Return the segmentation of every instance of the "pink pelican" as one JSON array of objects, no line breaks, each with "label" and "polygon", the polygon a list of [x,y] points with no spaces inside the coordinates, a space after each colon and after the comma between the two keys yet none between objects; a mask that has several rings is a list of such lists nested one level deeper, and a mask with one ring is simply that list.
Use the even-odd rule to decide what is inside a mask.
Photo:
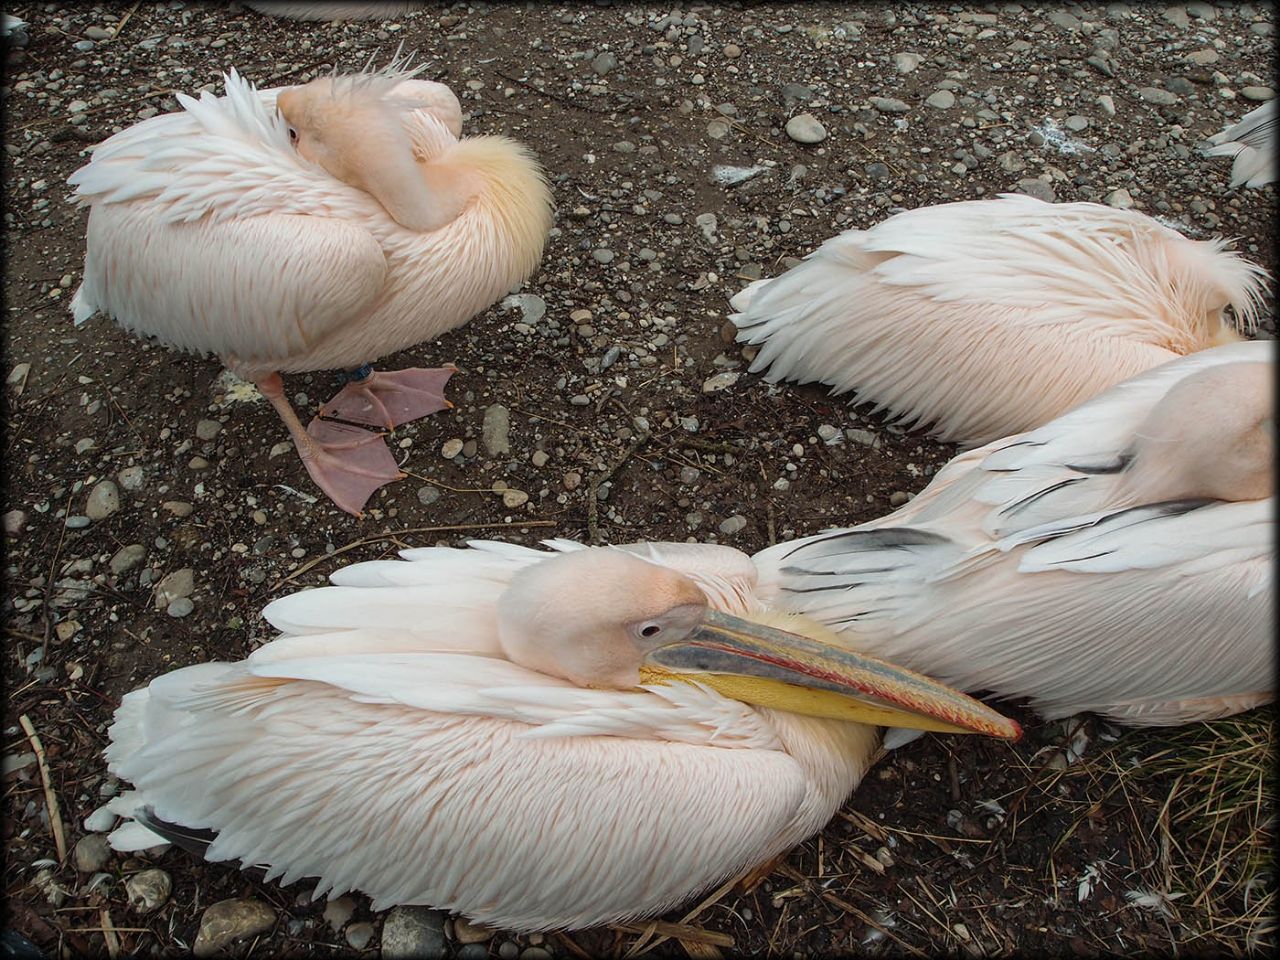
[{"label": "pink pelican", "polygon": [[1050,204],[1027,196],[1006,194],[997,199],[950,203],[902,212],[867,230],[851,230],[829,240],[800,264],[780,277],[751,283],[731,300],[739,341],[761,345],[751,371],[768,370],[768,380],[820,381],[889,412],[906,425],[928,426],[939,438],[972,446],[1034,428],[1130,376],[1181,355],[1239,339],[1223,312],[1230,305],[1240,326],[1251,329],[1261,304],[1264,271],[1225,249],[1225,240],[1193,241],[1146,215],[1090,203]]},{"label": "pink pelican", "polygon": [[766,601],[827,625],[856,647],[927,673],[961,689],[1023,699],[1051,720],[1088,710],[1132,725],[1169,725],[1226,716],[1272,701],[1275,666],[1272,614],[1275,537],[1273,343],[1262,341],[1217,347],[1150,369],[1033,431],[963,453],[945,466],[915,499],[883,519],[770,547],[755,556]]},{"label": "pink pelican", "polygon": [[1276,101],[1270,100],[1248,113],[1236,123],[1209,139],[1210,146],[1204,151],[1207,156],[1234,156],[1230,186],[1261,187],[1275,180],[1276,120]]},{"label": "pink pelican", "polygon": [[498,543],[404,551],[401,559],[360,563],[335,573],[332,586],[300,592],[269,604],[263,615],[284,634],[237,663],[208,663],[176,670],[125,696],[109,732],[108,767],[135,786],[108,807],[133,819],[110,834],[120,851],[172,841],[202,850],[206,859],[261,866],[284,882],[315,876],[317,897],[357,889],[371,895],[376,911],[398,904],[431,904],[507,930],[578,928],[664,911],[702,889],[775,857],[823,826],[860,780],[876,752],[879,723],[1016,738],[1018,726],[981,704],[925,678],[850,652],[815,622],[759,609],[751,558],[729,547],[676,543],[586,548],[568,541],[549,541],[552,552]]},{"label": "pink pelican", "polygon": [[[230,370],[257,385],[284,421],[313,481],[342,509],[358,515],[373,490],[402,476],[379,432],[450,406],[441,392],[453,368],[369,373],[368,361],[440,336],[487,307],[536,268],[550,227],[550,194],[540,167],[524,147],[501,136],[458,138],[462,120],[457,98],[442,84],[411,79],[416,72],[394,64],[378,72],[321,78],[299,87],[259,91],[232,71],[225,77],[226,96],[178,97],[185,111],[145,120],[106,140],[70,179],[82,203],[90,206],[84,279],[71,304],[77,324],[101,310],[127,329],[191,351],[216,353]],[[336,368],[362,369],[305,429],[285,396],[280,374]]]}]

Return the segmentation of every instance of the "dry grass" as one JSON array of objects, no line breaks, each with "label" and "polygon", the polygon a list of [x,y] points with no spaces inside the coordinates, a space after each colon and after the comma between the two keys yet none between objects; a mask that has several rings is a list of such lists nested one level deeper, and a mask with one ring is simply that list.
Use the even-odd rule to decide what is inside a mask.
[{"label": "dry grass", "polygon": [[[1180,941],[1194,951],[1213,950],[1241,957],[1275,949],[1276,909],[1273,847],[1275,842],[1274,711],[1264,708],[1234,718],[1166,730],[1130,732],[1088,765],[1094,767],[1110,762],[1133,809],[1142,809],[1153,848],[1152,862],[1143,865],[1148,888],[1127,894],[1132,905],[1157,911],[1181,925]],[[1157,811],[1152,829],[1150,810]]]}]

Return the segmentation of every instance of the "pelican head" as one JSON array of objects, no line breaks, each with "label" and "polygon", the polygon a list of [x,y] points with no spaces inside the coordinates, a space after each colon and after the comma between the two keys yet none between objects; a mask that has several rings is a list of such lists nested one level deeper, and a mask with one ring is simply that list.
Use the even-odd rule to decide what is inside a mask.
[{"label": "pelican head", "polygon": [[1260,500],[1270,496],[1274,489],[1274,387],[1271,364],[1259,362],[1216,364],[1178,381],[1157,404],[1137,432],[1130,489],[1143,502],[1198,498],[1226,501]]},{"label": "pelican head", "polygon": [[646,683],[697,682],[737,700],[778,710],[856,722],[963,733],[979,733],[1013,739],[1021,735],[1017,724],[970,697],[918,674],[843,648],[832,633],[801,618],[760,615],[760,620],[778,622],[788,629],[714,611],[695,582],[676,571],[617,549],[602,547],[561,554],[517,573],[498,603],[499,635],[503,651],[515,663],[584,687],[631,689]]},{"label": "pelican head", "polygon": [[413,141],[402,123],[402,112],[415,104],[393,94],[394,82],[379,75],[321,77],[303,85],[280,92],[276,106],[288,125],[290,138],[299,154],[339,180],[372,195],[395,221],[408,229],[425,233],[437,229],[457,215],[456,204],[440,203],[428,187],[416,160]]}]

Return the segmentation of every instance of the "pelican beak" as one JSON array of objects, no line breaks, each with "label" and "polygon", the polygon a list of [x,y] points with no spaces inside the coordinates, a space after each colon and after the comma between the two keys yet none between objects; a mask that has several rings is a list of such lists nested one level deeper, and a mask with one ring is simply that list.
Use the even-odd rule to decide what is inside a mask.
[{"label": "pelican beak", "polygon": [[[685,639],[650,651],[642,675],[648,682],[669,677],[705,684],[728,697],[777,710],[868,724],[954,733],[976,733],[1014,741],[1022,735],[1020,726],[979,701],[920,674],[831,643],[711,610]],[[826,629],[815,625],[814,633],[827,634]]]}]

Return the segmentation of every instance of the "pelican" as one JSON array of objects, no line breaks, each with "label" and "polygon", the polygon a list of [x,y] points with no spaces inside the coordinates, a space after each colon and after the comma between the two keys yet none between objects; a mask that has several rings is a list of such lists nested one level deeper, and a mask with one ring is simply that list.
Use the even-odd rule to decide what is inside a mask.
[{"label": "pelican", "polygon": [[1206,156],[1234,156],[1230,186],[1261,187],[1275,180],[1275,133],[1276,113],[1275,100],[1270,100],[1248,113],[1236,123],[1210,138],[1208,148],[1204,151]]},{"label": "pelican", "polygon": [[[70,306],[77,324],[101,310],[127,329],[187,350],[216,353],[232,372],[255,383],[283,419],[312,479],[342,509],[357,515],[375,489],[402,476],[380,432],[450,406],[441,392],[454,368],[370,373],[368,361],[439,336],[481,311],[536,269],[551,223],[550,195],[542,170],[524,147],[501,136],[459,138],[462,117],[457,99],[445,85],[413,79],[415,72],[396,62],[380,71],[321,78],[303,86],[258,91],[233,70],[225,77],[226,96],[178,97],[184,111],[145,120],[106,140],[69,180],[89,212],[84,279]],[[306,429],[284,394],[280,373],[361,368]]]},{"label": "pelican", "polygon": [[664,911],[700,890],[777,856],[822,827],[858,783],[876,751],[879,723],[1017,738],[1017,723],[929,679],[850,652],[815,622],[758,609],[751,558],[729,547],[672,543],[588,548],[569,541],[549,541],[550,551],[483,541],[465,549],[410,549],[398,560],[363,562],[336,572],[330,585],[273,601],[263,614],[283,634],[240,662],[193,665],[170,673],[125,696],[109,730],[108,768],[135,786],[108,806],[131,819],[109,835],[117,850],[135,850],[170,840],[203,849],[206,859],[264,866],[270,879],[317,878],[316,897],[361,889],[379,910],[398,904],[426,904],[509,930],[573,929]]},{"label": "pelican", "polygon": [[1260,309],[1265,271],[1227,250],[1225,240],[1195,241],[1143,214],[1090,203],[1050,204],[1027,196],[1007,194],[997,199],[948,203],[900,213],[866,231],[853,229],[827,241],[803,262],[778,278],[753,282],[731,300],[739,342],[762,345],[750,368],[771,380],[821,381],[890,413],[906,425],[929,427],[938,438],[973,446],[1032,429],[1128,377],[1181,355],[1240,339],[1223,312],[1230,305],[1241,328],[1252,329]]},{"label": "pelican", "polygon": [[1088,710],[1131,725],[1169,725],[1226,716],[1272,701],[1275,663],[1272,635],[1274,520],[1273,344],[1244,342],[1211,349],[1150,369],[1039,428],[962,454],[948,463],[916,498],[883,519],[770,547],[755,556],[765,602],[826,624],[857,648],[922,671],[960,689],[1022,699],[1050,720]]}]

